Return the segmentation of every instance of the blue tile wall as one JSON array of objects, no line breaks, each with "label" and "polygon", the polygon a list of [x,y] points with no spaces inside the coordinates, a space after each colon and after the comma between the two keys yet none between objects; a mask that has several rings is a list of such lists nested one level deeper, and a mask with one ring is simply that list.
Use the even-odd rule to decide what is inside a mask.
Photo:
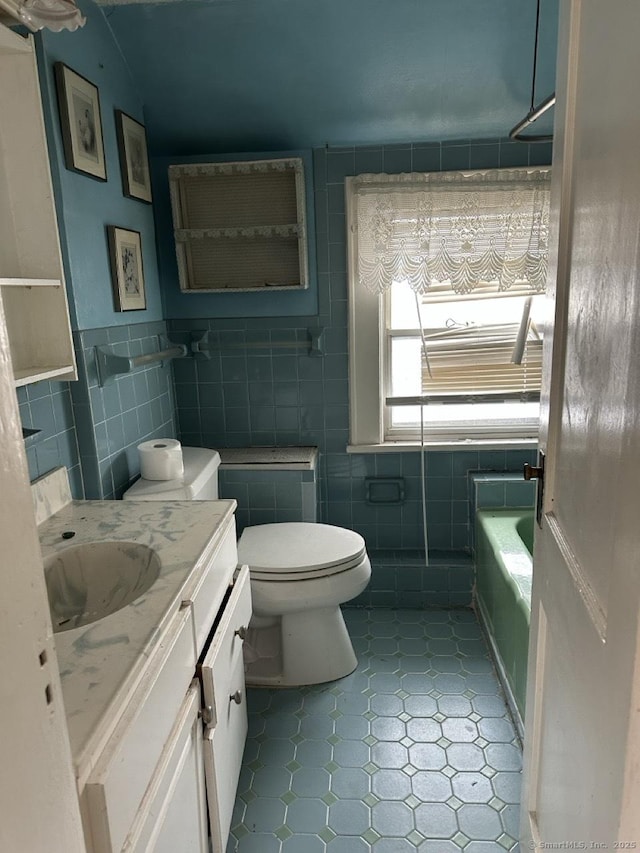
[{"label": "blue tile wall", "polygon": [[363,593],[349,603],[348,607],[368,607],[398,609],[418,609],[440,607],[445,608],[471,606],[474,578],[474,567],[470,556],[461,552],[430,550],[429,565],[425,566],[424,551],[408,550],[373,550],[369,553],[372,570],[370,583]]},{"label": "blue tile wall", "polygon": [[536,492],[536,481],[524,481],[521,471],[508,472],[501,473],[470,474],[470,502],[473,513],[477,509],[485,508],[518,507],[534,507]]},{"label": "blue tile wall", "polygon": [[160,437],[175,437],[176,433],[172,372],[169,364],[153,364],[119,376],[103,387],[99,385],[95,359],[95,346],[109,345],[116,354],[133,356],[158,350],[158,335],[166,336],[166,323],[159,321],[74,332],[80,380],[71,387],[85,487],[86,499],[118,499],[139,473],[137,446],[142,441]]},{"label": "blue tile wall", "polygon": [[219,493],[221,498],[233,498],[237,500],[236,524],[238,536],[249,525],[296,521],[313,522],[317,521],[317,485],[314,471],[273,471],[243,470],[221,469],[219,473]]},{"label": "blue tile wall", "polygon": [[[420,496],[420,453],[347,455],[348,428],[347,295],[344,177],[367,171],[430,171],[549,164],[552,147],[491,139],[442,143],[314,149],[314,185],[319,296],[319,315],[311,317],[251,318],[242,315],[242,294],[237,294],[237,319],[170,319],[167,324],[173,336],[187,341],[193,330],[210,330],[213,346],[210,361],[180,361],[173,364],[180,437],[183,443],[213,447],[311,444],[319,446],[319,519],[355,529],[364,536],[370,549],[417,549],[423,547]],[[445,551],[469,550],[470,543],[468,471],[515,471],[535,458],[532,451],[472,451],[428,452],[427,516],[430,548]],[[365,501],[365,478],[373,476],[404,477],[406,500],[399,506],[374,506]],[[325,358],[311,358],[300,350],[277,347],[277,343],[305,341],[308,327],[324,327]]]},{"label": "blue tile wall", "polygon": [[484,508],[525,507],[534,507],[536,499],[536,481],[523,481],[522,466],[514,466],[514,470],[502,473],[495,471],[486,473],[474,472],[469,472],[469,506],[470,538],[471,550],[475,552],[475,520],[476,510]]},{"label": "blue tile wall", "polygon": [[30,479],[33,480],[60,466],[65,466],[68,470],[72,494],[75,499],[83,499],[84,491],[75,421],[70,390],[71,383],[42,381],[16,389],[21,420],[23,428],[41,430],[38,434],[27,441],[26,450]]}]

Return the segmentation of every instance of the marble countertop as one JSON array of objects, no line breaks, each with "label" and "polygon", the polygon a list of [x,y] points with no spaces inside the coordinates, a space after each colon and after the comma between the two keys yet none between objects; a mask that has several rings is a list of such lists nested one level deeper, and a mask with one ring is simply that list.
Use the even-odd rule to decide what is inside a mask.
[{"label": "marble countertop", "polygon": [[[145,670],[147,660],[179,608],[181,601],[197,583],[232,519],[236,504],[233,500],[195,502],[103,501],[72,501],[38,525],[43,558],[59,550],[89,541],[126,540],[146,544],[155,550],[161,562],[159,578],[143,596],[123,609],[92,624],[56,634],[55,639],[70,740],[78,782],[81,786]],[[72,538],[62,539],[62,532],[75,531]],[[220,582],[229,583],[226,575]]]}]

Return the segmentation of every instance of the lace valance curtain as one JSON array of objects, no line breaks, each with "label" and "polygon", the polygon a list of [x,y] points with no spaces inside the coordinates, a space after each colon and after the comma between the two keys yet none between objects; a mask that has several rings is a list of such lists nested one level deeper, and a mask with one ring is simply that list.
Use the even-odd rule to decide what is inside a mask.
[{"label": "lace valance curtain", "polygon": [[550,168],[394,175],[362,175],[351,179],[353,226],[356,230],[356,275],[359,283],[370,291],[382,293],[395,281],[407,281],[416,292],[427,296],[431,289],[466,294],[492,283],[496,292],[518,290],[527,294],[544,292],[546,281],[548,244]]}]

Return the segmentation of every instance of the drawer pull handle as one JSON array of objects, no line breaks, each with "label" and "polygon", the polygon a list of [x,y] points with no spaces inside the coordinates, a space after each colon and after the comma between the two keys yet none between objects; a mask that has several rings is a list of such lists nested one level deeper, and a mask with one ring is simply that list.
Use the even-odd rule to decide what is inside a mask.
[{"label": "drawer pull handle", "polygon": [[247,629],[245,626],[241,626],[241,627],[235,630],[234,635],[238,636],[241,641],[245,641],[247,634]]},{"label": "drawer pull handle", "polygon": [[205,725],[209,726],[213,721],[213,710],[212,706],[206,706],[199,711],[198,714],[203,721]]},{"label": "drawer pull handle", "polygon": [[239,705],[242,703],[242,694],[240,690],[237,690],[235,693],[230,696],[230,701],[234,702]]}]

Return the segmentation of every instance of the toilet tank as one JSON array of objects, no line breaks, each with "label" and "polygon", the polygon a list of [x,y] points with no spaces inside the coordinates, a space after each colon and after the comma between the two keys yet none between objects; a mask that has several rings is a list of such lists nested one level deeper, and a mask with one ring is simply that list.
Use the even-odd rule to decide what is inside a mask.
[{"label": "toilet tank", "polygon": [[168,501],[173,500],[214,500],[218,498],[218,470],[220,463],[220,457],[217,451],[206,448],[183,447],[183,453],[184,473],[182,478],[173,480],[155,481],[139,478],[123,495],[123,499]]}]

